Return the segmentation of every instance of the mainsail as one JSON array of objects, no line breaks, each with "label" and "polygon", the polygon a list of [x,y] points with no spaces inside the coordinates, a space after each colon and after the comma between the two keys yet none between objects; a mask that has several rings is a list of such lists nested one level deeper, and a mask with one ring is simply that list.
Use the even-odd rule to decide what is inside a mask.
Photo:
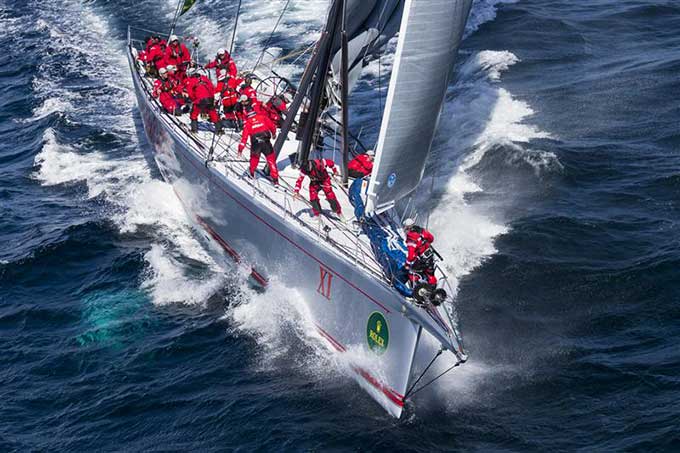
[{"label": "mainsail", "polygon": [[[346,0],[346,22],[345,27],[348,37],[348,54],[350,81],[355,82],[358,78],[362,68],[399,30],[405,0]],[[333,73],[337,75],[340,73],[341,54],[339,41],[333,45],[334,58],[332,63]]]},{"label": "mainsail", "polygon": [[407,195],[417,187],[422,177],[427,157],[429,153],[449,79],[471,6],[472,0],[405,0],[394,64],[379,136],[373,173],[368,189],[367,212],[381,211],[394,205],[395,201]]}]

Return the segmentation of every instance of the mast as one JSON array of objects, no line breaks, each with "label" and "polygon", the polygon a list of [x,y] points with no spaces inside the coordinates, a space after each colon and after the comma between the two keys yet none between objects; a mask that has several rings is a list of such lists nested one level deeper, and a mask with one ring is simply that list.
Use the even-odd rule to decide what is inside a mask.
[{"label": "mast", "polygon": [[233,52],[235,41],[236,34],[240,16],[241,10],[241,6],[242,0],[239,0],[237,8],[237,13],[235,19],[232,35],[230,45],[229,54],[230,56]]},{"label": "mast", "polygon": [[[300,157],[307,159],[317,121],[323,88],[326,82],[330,61],[330,56],[337,26],[338,18],[338,6],[344,0],[335,0],[329,11],[327,23],[318,42],[315,50],[304,72],[295,96],[289,108],[279,134],[274,145],[274,151],[278,157],[299,110],[306,98],[310,99],[307,118],[303,127],[303,139]],[[310,115],[314,111],[314,116]]]},{"label": "mast", "polygon": [[349,140],[348,136],[349,122],[349,114],[348,95],[349,85],[348,39],[346,27],[347,19],[347,1],[343,0],[341,43],[341,94],[342,116],[342,177],[343,185],[347,187],[348,181]]},{"label": "mast", "polygon": [[330,68],[332,43],[335,41],[336,33],[340,16],[340,8],[344,0],[335,0],[331,8],[326,29],[329,37],[328,46],[322,54],[310,92],[310,105],[308,110],[303,132],[302,141],[298,157],[298,161],[304,164],[308,159],[312,144],[318,129],[318,118],[320,114],[324,91],[328,77]]}]

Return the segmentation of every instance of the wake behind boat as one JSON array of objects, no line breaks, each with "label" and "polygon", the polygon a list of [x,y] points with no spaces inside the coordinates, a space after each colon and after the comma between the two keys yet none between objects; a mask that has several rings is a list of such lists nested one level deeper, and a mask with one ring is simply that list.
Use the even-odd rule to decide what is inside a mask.
[{"label": "wake behind boat", "polygon": [[[237,74],[236,66],[217,56],[213,64],[198,68],[174,36],[168,41],[178,51],[153,50],[163,40],[141,40],[140,30],[129,29],[128,57],[142,120],[159,170],[198,227],[239,265],[248,267],[254,280],[264,287],[273,274],[300,290],[319,333],[331,349],[347,356],[358,383],[393,416],[398,417],[427,369],[415,377],[411,372],[423,331],[454,356],[456,365],[467,361],[454,321],[446,276],[436,263],[429,233],[408,219],[404,222],[394,206],[398,200],[408,197],[420,182],[460,39],[470,7],[470,0],[418,0],[369,2],[336,0],[330,5],[326,26],[297,85],[278,75],[273,64],[260,64],[248,74]],[[350,186],[350,159],[362,145],[349,131],[350,89],[364,63],[396,33],[400,32],[384,115],[371,171],[357,174]],[[207,70],[213,69],[223,88],[216,94]],[[332,211],[324,211],[317,193],[324,192]],[[238,103],[224,100],[234,90]],[[167,66],[178,71],[169,82]],[[275,101],[286,106],[273,112]],[[202,116],[210,118],[212,124],[197,120]],[[332,116],[339,110],[343,119]],[[260,163],[260,153],[268,158]]]}]

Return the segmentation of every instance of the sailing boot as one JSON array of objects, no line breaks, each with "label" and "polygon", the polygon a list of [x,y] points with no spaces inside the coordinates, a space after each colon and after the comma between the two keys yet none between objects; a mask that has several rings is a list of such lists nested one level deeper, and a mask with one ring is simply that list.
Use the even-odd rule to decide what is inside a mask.
[{"label": "sailing boot", "polygon": [[190,126],[192,134],[193,133],[197,133],[198,131],[198,121],[196,120],[192,120]]}]

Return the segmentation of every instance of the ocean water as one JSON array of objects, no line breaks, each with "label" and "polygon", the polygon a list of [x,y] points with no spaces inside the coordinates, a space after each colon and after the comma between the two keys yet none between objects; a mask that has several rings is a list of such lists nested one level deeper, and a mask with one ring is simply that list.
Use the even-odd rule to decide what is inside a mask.
[{"label": "ocean water", "polygon": [[[614,0],[476,0],[442,115],[427,178],[416,196],[422,214],[426,212],[456,289],[455,307],[471,360],[414,398],[401,421],[392,419],[357,387],[340,362],[308,334],[304,304],[293,283],[275,280],[267,293],[252,290],[243,271],[228,264],[192,227],[173,192],[150,163],[124,55],[127,25],[166,29],[172,21],[175,1],[0,0],[0,34],[6,47],[0,57],[0,451],[577,451],[678,451],[680,447],[680,348],[676,347],[680,326],[680,4],[674,1]],[[246,68],[256,60],[285,2],[245,0],[234,56]],[[207,54],[228,42],[236,1],[204,0],[179,21],[184,35],[198,35]],[[322,25],[326,0],[294,0],[272,42],[281,53],[312,43]],[[369,66],[354,95],[353,120],[367,127],[362,138],[374,141],[391,60],[388,55]],[[295,78],[302,65],[283,65],[281,70]]]}]

